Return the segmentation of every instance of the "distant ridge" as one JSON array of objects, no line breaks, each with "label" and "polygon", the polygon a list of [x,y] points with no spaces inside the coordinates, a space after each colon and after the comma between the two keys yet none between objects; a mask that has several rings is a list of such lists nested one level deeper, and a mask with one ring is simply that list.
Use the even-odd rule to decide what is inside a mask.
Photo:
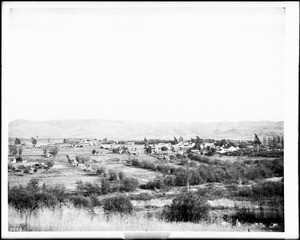
[{"label": "distant ridge", "polygon": [[193,122],[189,123],[177,122],[154,122],[132,121],[107,120],[93,119],[82,119],[35,121],[18,119],[9,123],[9,137],[15,137],[28,138],[35,136],[50,138],[97,138],[101,139],[105,138],[119,140],[137,140],[145,137],[149,138],[170,139],[181,136],[188,139],[197,135],[202,138],[209,138],[220,139],[224,138],[235,139],[253,139],[255,132],[261,136],[274,135],[283,135],[284,131],[284,125],[283,121],[278,122],[268,121],[252,121],[230,122]]}]

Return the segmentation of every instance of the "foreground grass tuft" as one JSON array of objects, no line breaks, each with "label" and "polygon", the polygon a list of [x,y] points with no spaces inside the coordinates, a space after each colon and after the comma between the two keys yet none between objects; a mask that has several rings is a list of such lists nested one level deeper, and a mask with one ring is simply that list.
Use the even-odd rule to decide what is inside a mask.
[{"label": "foreground grass tuft", "polygon": [[240,226],[232,226],[228,224],[221,224],[204,222],[196,223],[185,223],[179,222],[169,223],[154,217],[148,217],[145,215],[138,213],[124,216],[117,214],[110,215],[109,217],[104,213],[101,207],[94,208],[94,211],[90,211],[84,208],[80,209],[67,205],[60,208],[51,209],[49,208],[43,208],[38,210],[34,213],[23,213],[9,206],[9,230],[18,229],[13,231],[210,231],[214,232],[219,231],[234,232],[238,231],[242,232],[251,231],[267,231],[263,227],[254,225],[244,224]]}]

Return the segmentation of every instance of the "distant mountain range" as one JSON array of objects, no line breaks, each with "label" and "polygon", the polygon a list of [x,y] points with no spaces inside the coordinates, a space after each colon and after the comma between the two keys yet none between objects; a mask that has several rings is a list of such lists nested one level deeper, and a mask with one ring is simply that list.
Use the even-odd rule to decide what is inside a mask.
[{"label": "distant mountain range", "polygon": [[140,140],[144,138],[171,139],[181,136],[186,139],[193,138],[197,136],[201,138],[222,139],[250,140],[254,138],[255,132],[260,136],[283,135],[284,131],[284,125],[283,121],[278,122],[266,121],[252,121],[230,122],[209,122],[211,123],[197,122],[186,123],[180,122],[153,122],[131,121],[101,120],[96,119],[88,120],[60,120],[38,121],[23,120],[19,119],[9,123],[9,137],[29,138],[35,136],[42,138],[96,138],[101,139],[106,138],[116,140]]}]

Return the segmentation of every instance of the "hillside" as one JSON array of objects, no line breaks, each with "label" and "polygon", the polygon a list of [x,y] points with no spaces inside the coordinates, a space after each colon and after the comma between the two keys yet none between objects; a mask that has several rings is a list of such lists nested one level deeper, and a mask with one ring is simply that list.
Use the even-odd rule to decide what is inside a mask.
[{"label": "hillside", "polygon": [[35,136],[50,138],[81,138],[85,137],[101,139],[105,137],[109,139],[123,140],[142,139],[145,137],[149,138],[170,139],[181,136],[185,138],[195,137],[197,135],[202,138],[210,138],[219,139],[223,138],[238,139],[253,139],[254,133],[260,134],[260,136],[276,134],[283,135],[284,122],[260,121],[226,122],[213,122],[209,123],[197,122],[188,123],[176,122],[152,122],[130,121],[100,120],[95,119],[91,120],[60,120],[38,121],[22,120],[18,119],[9,123],[9,137],[15,137],[28,138]]}]

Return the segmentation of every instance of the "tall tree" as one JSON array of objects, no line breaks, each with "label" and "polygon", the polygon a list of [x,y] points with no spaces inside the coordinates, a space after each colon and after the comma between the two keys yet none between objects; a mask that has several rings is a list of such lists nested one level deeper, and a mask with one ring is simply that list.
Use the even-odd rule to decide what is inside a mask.
[{"label": "tall tree", "polygon": [[261,142],[257,134],[255,134],[254,143],[256,145],[261,145]]},{"label": "tall tree", "polygon": [[34,146],[35,147],[37,143],[37,140],[36,139],[32,137],[31,139],[33,147]]}]

